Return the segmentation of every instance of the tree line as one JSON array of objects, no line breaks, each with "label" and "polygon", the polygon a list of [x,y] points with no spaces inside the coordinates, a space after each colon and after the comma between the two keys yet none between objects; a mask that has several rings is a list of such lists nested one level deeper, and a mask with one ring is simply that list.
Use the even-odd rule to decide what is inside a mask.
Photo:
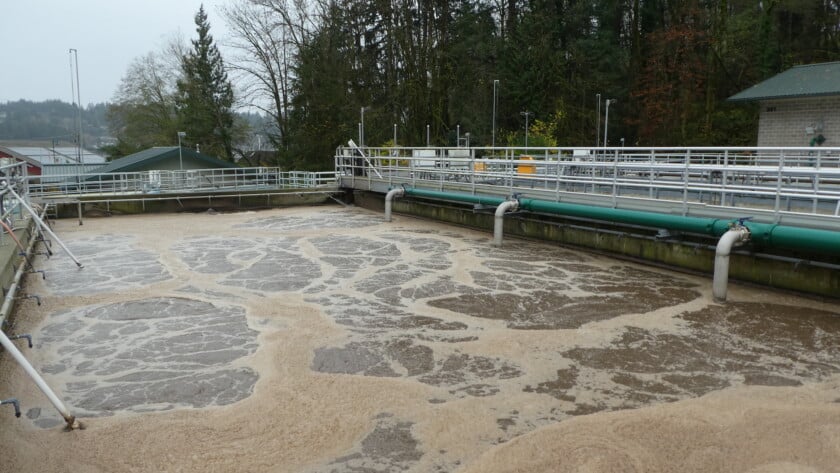
[{"label": "tree line", "polygon": [[[209,24],[196,18],[198,37],[191,50],[149,54],[127,74],[109,117],[124,132],[125,143],[144,139],[173,140],[175,128],[194,124],[200,128],[187,133],[198,139],[211,128],[219,140],[218,155],[229,158],[248,134],[247,128],[192,103],[193,97],[215,97],[216,105],[257,107],[268,121],[264,131],[276,152],[276,162],[291,169],[329,169],[335,147],[359,136],[362,119],[366,145],[402,145],[453,145],[467,134],[472,145],[523,145],[527,119],[530,145],[603,146],[606,99],[610,99],[608,145],[754,145],[758,107],[725,102],[729,96],[794,65],[840,60],[840,0],[325,0],[235,0],[221,8],[232,35],[230,55],[223,62],[208,33]],[[131,113],[117,113],[128,104],[130,111],[142,111],[147,123],[161,122],[159,137],[154,130],[140,130],[130,136]],[[241,90],[236,101],[229,92],[226,72]],[[216,64],[200,75],[198,60]],[[178,65],[165,65],[165,57],[181,58]],[[203,82],[213,85],[208,89],[194,89]],[[202,59],[202,43],[211,54]]]},{"label": "tree line", "polygon": [[[76,146],[78,137],[77,126],[77,118],[78,110],[75,105],[58,100],[50,100],[39,102],[19,100],[0,103],[0,140],[14,140],[24,142],[50,143],[56,146]],[[86,106],[82,112],[84,140],[86,146],[96,147],[108,134],[108,125],[106,119],[107,103],[97,103]]]}]

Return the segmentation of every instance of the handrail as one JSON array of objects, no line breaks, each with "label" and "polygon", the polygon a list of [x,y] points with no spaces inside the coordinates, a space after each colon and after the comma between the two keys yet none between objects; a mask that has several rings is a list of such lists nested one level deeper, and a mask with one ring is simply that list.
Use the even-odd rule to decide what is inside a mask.
[{"label": "handrail", "polygon": [[344,186],[373,188],[375,183],[384,183],[389,187],[408,185],[440,190],[463,190],[467,185],[474,194],[478,190],[507,194],[532,191],[554,192],[555,201],[573,195],[595,196],[606,200],[605,205],[617,205],[618,197],[671,202],[685,214],[692,205],[715,206],[748,213],[753,211],[770,212],[775,223],[781,222],[783,215],[826,218],[840,217],[840,147],[828,148],[797,147],[787,148],[761,147],[655,147],[651,148],[513,147],[397,147],[389,148],[367,147],[363,149],[367,160],[360,164],[359,149],[338,147],[335,157],[336,172]]},{"label": "handrail", "polygon": [[261,190],[294,189],[307,189],[334,186],[338,180],[334,171],[325,172],[282,171],[280,168],[256,167],[250,168],[196,169],[182,170],[159,170],[118,173],[59,174],[44,176],[33,176],[28,179],[29,193],[32,197],[39,198],[87,195],[122,195],[188,193]]}]

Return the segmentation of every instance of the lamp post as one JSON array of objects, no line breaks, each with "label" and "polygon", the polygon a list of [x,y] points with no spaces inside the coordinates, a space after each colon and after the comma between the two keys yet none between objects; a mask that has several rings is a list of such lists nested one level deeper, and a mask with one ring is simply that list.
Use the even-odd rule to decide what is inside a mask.
[{"label": "lamp post", "polygon": [[366,109],[370,109],[370,106],[364,106],[366,107],[361,107],[360,112],[360,147],[364,147],[364,114]]},{"label": "lamp post", "polygon": [[492,132],[492,148],[495,148],[496,124],[496,118],[497,96],[497,88],[500,80],[493,80],[493,109]]},{"label": "lamp post", "polygon": [[603,140],[605,149],[608,145],[608,127],[609,107],[611,103],[615,103],[618,101],[615,99],[605,99],[605,123],[604,140]]},{"label": "lamp post", "polygon": [[600,113],[601,99],[601,95],[599,92],[596,96],[597,103],[596,112],[596,148],[600,146]]},{"label": "lamp post", "polygon": [[[78,64],[78,51],[74,48],[69,49],[71,72],[71,94],[78,105],[77,112],[78,137],[77,142],[77,184],[80,188],[81,179],[81,175],[84,171],[83,146],[82,111],[82,107],[80,95],[79,75]],[[73,78],[73,67],[75,64],[75,90],[73,90],[74,85]]]},{"label": "lamp post", "polygon": [[178,131],[177,134],[178,139],[179,157],[179,166],[180,170],[183,170],[182,149],[181,142],[181,138],[185,137],[186,133],[182,131]]},{"label": "lamp post", "polygon": [[529,116],[533,115],[533,112],[527,111],[520,112],[520,116],[521,115],[525,116],[525,148],[529,147],[528,146],[528,138],[529,120]]}]

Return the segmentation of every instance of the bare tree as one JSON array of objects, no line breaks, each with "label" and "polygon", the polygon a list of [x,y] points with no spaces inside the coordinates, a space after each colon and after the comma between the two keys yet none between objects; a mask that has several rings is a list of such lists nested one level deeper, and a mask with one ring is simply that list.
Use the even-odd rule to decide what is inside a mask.
[{"label": "bare tree", "polygon": [[110,131],[118,138],[118,144],[113,151],[114,155],[124,155],[148,147],[172,143],[176,140],[177,124],[175,109],[175,96],[176,83],[180,69],[166,51],[177,47],[174,41],[165,46],[164,52],[151,52],[132,61],[121,81],[107,112]]},{"label": "bare tree", "polygon": [[309,6],[305,0],[240,0],[221,10],[232,33],[231,47],[239,53],[229,61],[230,70],[239,78],[239,86],[252,106],[264,112],[271,118],[276,130],[268,135],[278,148],[289,148],[289,123],[294,72],[295,58],[313,26],[308,11]]}]

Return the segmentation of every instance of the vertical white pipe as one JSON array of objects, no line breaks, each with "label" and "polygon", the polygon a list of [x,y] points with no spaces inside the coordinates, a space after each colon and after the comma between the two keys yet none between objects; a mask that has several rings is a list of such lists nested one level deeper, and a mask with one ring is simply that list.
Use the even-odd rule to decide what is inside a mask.
[{"label": "vertical white pipe", "polygon": [[405,188],[394,188],[389,191],[386,195],[385,200],[385,222],[391,222],[392,202],[395,197],[401,197],[405,195]]},{"label": "vertical white pipe", "polygon": [[749,240],[750,232],[746,227],[738,226],[731,229],[724,234],[719,241],[716,248],[713,282],[713,297],[716,302],[725,302],[727,297],[728,282],[729,274],[729,259],[732,249],[735,245]]},{"label": "vertical white pipe", "polygon": [[507,201],[498,206],[495,213],[494,228],[494,238],[493,245],[498,247],[502,245],[503,237],[504,214],[509,211],[513,211],[517,210],[519,206],[519,202],[515,200]]}]

